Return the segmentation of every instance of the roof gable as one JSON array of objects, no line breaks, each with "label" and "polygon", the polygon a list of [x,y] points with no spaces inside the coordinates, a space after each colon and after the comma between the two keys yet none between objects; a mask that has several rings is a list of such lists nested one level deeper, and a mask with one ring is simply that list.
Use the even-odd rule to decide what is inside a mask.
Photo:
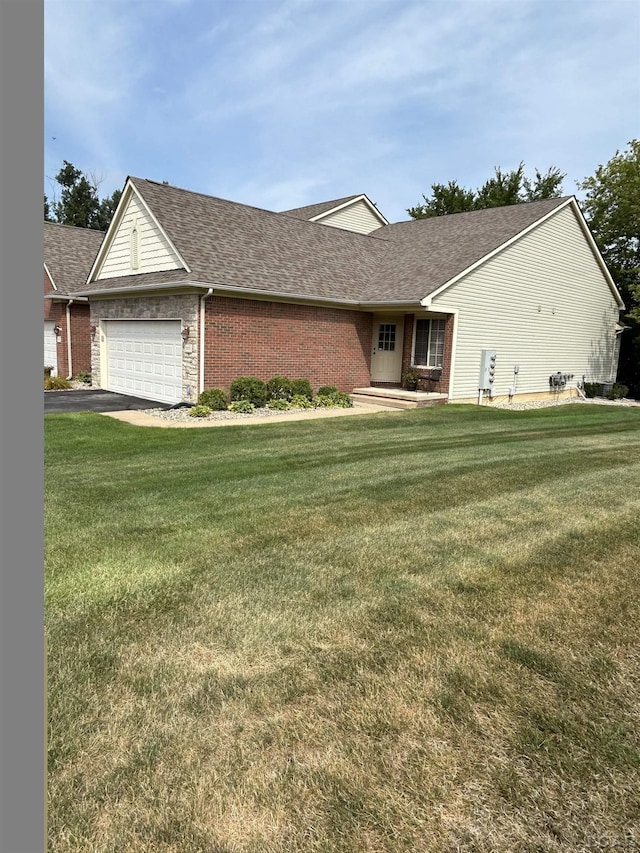
[{"label": "roof gable", "polygon": [[89,280],[119,278],[148,273],[164,272],[168,270],[188,269],[187,265],[133,183],[128,179],[119,204],[107,233],[102,247],[89,276]]},{"label": "roof gable", "polygon": [[49,222],[44,222],[44,266],[54,291],[60,295],[77,292],[85,287],[89,272],[105,236],[106,232]]},{"label": "roof gable", "polygon": [[366,195],[361,194],[327,202],[282,212],[284,215],[288,215],[329,226],[364,234],[368,234],[389,223]]}]

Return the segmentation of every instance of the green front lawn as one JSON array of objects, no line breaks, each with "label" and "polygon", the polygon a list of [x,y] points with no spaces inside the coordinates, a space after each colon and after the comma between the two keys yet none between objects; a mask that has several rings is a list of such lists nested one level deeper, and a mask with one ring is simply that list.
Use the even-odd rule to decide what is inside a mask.
[{"label": "green front lawn", "polygon": [[46,629],[48,664],[49,835],[51,851],[159,851],[225,853],[404,851],[560,851],[637,848],[640,843],[640,604],[640,408],[574,405],[524,412],[453,406],[340,419],[190,430],[139,428],[95,414],[46,416]]}]

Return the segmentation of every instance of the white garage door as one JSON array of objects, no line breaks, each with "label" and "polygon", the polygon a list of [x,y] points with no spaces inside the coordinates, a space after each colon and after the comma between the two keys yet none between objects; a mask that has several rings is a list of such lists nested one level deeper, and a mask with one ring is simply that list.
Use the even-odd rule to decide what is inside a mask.
[{"label": "white garage door", "polygon": [[54,333],[55,321],[44,321],[44,366],[53,366],[51,376],[57,376],[57,350],[56,337]]},{"label": "white garage door", "polygon": [[177,320],[111,320],[105,322],[108,370],[107,389],[117,392],[141,397],[160,402],[175,403],[182,399],[182,351],[181,322]]}]

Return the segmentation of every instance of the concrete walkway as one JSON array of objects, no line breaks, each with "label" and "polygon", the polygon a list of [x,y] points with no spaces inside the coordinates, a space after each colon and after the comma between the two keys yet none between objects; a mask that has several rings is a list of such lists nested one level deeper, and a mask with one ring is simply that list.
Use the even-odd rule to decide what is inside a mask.
[{"label": "concrete walkway", "polygon": [[183,420],[173,420],[148,414],[142,411],[131,410],[101,413],[106,416],[138,426],[169,428],[201,428],[240,425],[252,425],[283,422],[298,420],[310,420],[324,418],[349,416],[382,412],[388,413],[394,411],[386,406],[366,403],[357,403],[351,408],[326,408],[266,415],[251,415],[229,418],[210,419],[190,417]]}]

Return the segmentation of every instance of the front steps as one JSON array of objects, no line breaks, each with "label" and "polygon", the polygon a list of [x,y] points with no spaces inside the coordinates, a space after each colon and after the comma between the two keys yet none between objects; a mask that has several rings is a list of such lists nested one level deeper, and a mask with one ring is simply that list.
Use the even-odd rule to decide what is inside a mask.
[{"label": "front steps", "polygon": [[447,394],[430,392],[409,391],[399,388],[366,387],[368,388],[357,388],[352,391],[350,396],[355,404],[359,402],[366,403],[373,403],[395,409],[409,409],[427,406],[443,404],[447,403]]}]

